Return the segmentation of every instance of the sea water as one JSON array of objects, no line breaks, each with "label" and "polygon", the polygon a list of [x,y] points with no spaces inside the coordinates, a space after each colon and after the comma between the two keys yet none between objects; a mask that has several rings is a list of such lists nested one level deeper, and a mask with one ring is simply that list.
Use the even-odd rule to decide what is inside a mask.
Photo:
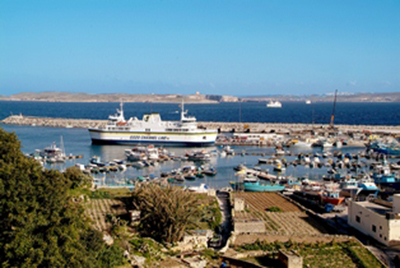
[{"label": "sea water", "polygon": [[[283,108],[277,109],[266,108],[265,103],[225,103],[221,104],[206,104],[184,105],[199,121],[238,122],[241,117],[243,122],[263,122],[308,123],[328,123],[332,106],[325,103],[307,105],[302,103],[283,103]],[[61,136],[66,154],[80,155],[84,158],[69,161],[64,165],[47,165],[46,168],[63,169],[76,163],[87,164],[92,156],[99,155],[104,163],[116,159],[125,159],[124,150],[133,147],[120,145],[92,145],[87,129],[42,127],[36,126],[22,126],[0,125],[6,132],[14,132],[18,135],[24,153],[32,153],[37,149],[42,149],[50,145],[54,142],[61,147]],[[11,114],[19,114],[46,117],[105,119],[118,108],[118,103],[58,103],[36,102],[17,102],[1,101],[0,119],[4,118]],[[338,103],[335,119],[336,124],[389,125],[400,125],[400,105],[392,103],[367,104],[363,103],[352,104],[346,103]],[[185,181],[185,185],[198,185],[203,182],[215,188],[227,187],[230,182],[238,179],[233,168],[241,163],[251,167],[257,165],[260,154],[272,154],[274,148],[246,146],[232,146],[238,155],[226,157],[213,156],[208,164],[217,168],[218,174],[214,177],[207,177],[193,181]],[[123,173],[118,172],[98,175],[103,180],[111,185],[127,179],[133,179],[138,176],[147,175],[160,176],[161,172],[169,172],[170,170],[193,164],[192,162],[178,161],[170,161],[141,169],[137,169],[130,167]],[[125,103],[124,107],[125,115],[141,117],[144,113],[153,112],[159,112],[164,120],[179,120],[179,104]],[[317,181],[327,172],[327,168],[312,168],[301,166],[289,166],[285,172],[278,175],[298,177],[305,176]],[[307,151],[291,148],[291,153],[321,153],[321,148],[311,148]],[[167,148],[176,155],[182,155],[194,148]],[[363,151],[364,147],[344,147],[341,151],[355,153]],[[268,169],[272,173],[277,175],[273,170],[273,166],[261,165],[261,168]],[[206,148],[210,151],[220,151],[219,146]],[[286,161],[293,161],[296,156],[288,156]],[[239,110],[243,112],[239,117]]]}]

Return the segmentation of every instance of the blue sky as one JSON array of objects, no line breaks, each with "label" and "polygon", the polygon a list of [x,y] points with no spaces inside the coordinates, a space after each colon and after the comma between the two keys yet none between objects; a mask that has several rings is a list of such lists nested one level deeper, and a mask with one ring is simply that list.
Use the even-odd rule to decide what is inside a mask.
[{"label": "blue sky", "polygon": [[204,94],[247,95],[286,94],[310,94],[333,92],[336,88],[341,92],[400,92],[400,1],[337,0],[333,1],[287,1],[283,0],[243,1],[194,0],[188,1],[100,1],[36,1],[0,0],[0,94],[8,95],[23,92],[60,91],[93,93],[172,94],[191,94],[197,91]]}]

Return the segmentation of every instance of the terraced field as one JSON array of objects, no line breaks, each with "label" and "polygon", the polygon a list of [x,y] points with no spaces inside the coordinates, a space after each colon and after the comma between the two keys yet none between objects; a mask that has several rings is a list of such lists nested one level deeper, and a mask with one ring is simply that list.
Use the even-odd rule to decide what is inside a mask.
[{"label": "terraced field", "polygon": [[[266,227],[267,233],[286,235],[308,235],[317,236],[328,232],[312,218],[302,211],[295,205],[285,199],[277,194],[273,193],[249,193],[243,192],[239,193],[235,193],[235,198],[244,198],[246,210],[239,212],[235,212],[235,219],[248,220],[256,218],[264,221]],[[267,208],[276,207],[280,208],[283,212],[269,212]]]},{"label": "terraced field", "polygon": [[92,219],[94,228],[100,231],[104,231],[108,230],[111,226],[111,224],[106,222],[106,218],[107,214],[117,215],[121,214],[125,211],[124,204],[120,201],[112,199],[91,199],[86,205],[85,213]]},{"label": "terraced field", "polygon": [[246,204],[252,207],[258,211],[265,211],[271,207],[278,207],[284,212],[299,212],[301,211],[297,206],[275,193],[259,192],[236,192],[234,194],[234,198],[243,198]]}]

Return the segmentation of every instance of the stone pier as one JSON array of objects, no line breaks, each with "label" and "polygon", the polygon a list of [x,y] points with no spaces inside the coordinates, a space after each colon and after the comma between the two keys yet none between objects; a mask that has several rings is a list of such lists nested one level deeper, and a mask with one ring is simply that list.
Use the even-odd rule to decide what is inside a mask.
[{"label": "stone pier", "polygon": [[[279,133],[291,133],[291,134],[308,132],[312,131],[319,132],[329,132],[329,125],[325,124],[311,124],[267,123],[250,123],[228,122],[198,122],[198,126],[210,129],[218,129],[222,132],[233,132],[268,133],[274,132]],[[27,125],[52,127],[75,128],[84,128],[101,127],[106,125],[106,120],[77,119],[61,118],[38,117],[18,115],[12,115],[1,121],[1,123],[11,125]],[[400,135],[400,126],[387,126],[365,125],[335,125],[335,128],[343,133],[358,133],[385,134]]]}]

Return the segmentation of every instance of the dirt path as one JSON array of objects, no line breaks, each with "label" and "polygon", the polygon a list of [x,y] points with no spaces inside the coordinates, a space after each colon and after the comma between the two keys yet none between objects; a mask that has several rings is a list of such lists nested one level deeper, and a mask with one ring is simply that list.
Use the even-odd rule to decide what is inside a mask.
[{"label": "dirt path", "polygon": [[223,239],[222,244],[222,249],[226,244],[227,240],[228,240],[232,230],[231,219],[231,207],[229,199],[229,193],[227,192],[219,191],[217,194],[217,198],[221,212],[222,216],[222,221],[220,227],[221,225]]}]

